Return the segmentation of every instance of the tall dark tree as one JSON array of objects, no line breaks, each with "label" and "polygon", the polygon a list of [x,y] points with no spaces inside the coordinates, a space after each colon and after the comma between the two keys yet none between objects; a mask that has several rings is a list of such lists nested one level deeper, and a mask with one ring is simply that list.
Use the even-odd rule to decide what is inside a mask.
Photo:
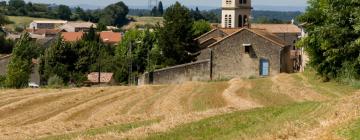
[{"label": "tall dark tree", "polygon": [[194,60],[196,56],[193,54],[199,51],[199,48],[193,40],[194,39],[193,34],[192,26],[194,21],[190,15],[189,9],[182,5],[178,2],[168,8],[164,14],[164,18],[163,27],[161,27],[157,30],[159,46],[161,49],[164,55],[167,59],[165,62],[166,65],[173,65],[186,63],[190,62]]},{"label": "tall dark tree", "polygon": [[26,33],[21,36],[21,38],[17,43],[12,54],[10,62],[8,68],[7,76],[5,82],[6,86],[14,88],[19,88],[26,87],[28,84],[29,78],[32,71],[32,58],[36,58],[37,56],[37,49],[33,42],[31,40],[28,33]]},{"label": "tall dark tree", "polygon": [[65,5],[59,5],[57,12],[58,16],[58,18],[62,19],[63,20],[70,20],[70,18],[72,14],[70,7]]},{"label": "tall dark tree", "polygon": [[17,9],[24,7],[26,4],[24,0],[9,0],[9,2],[8,2],[10,7]]},{"label": "tall dark tree", "polygon": [[162,1],[160,1],[157,8],[159,9],[157,10],[160,17],[161,16],[164,14],[163,4]]},{"label": "tall dark tree", "polygon": [[354,79],[358,79],[360,74],[360,11],[360,1],[348,0],[309,0],[309,6],[304,14],[299,19],[302,23],[306,23],[305,28],[309,35],[297,44],[304,47],[310,56],[310,63],[318,73],[327,78]]},{"label": "tall dark tree", "polygon": [[158,10],[156,6],[154,6],[151,11],[151,15],[153,16],[157,16],[158,14]]},{"label": "tall dark tree", "polygon": [[[126,17],[129,11],[128,7],[122,1],[117,3],[107,6],[103,11],[102,16],[102,17],[99,18],[108,18],[105,20],[103,20],[103,22],[107,21],[113,25],[122,25],[129,21],[127,19]],[[109,20],[111,21],[108,21]]]}]

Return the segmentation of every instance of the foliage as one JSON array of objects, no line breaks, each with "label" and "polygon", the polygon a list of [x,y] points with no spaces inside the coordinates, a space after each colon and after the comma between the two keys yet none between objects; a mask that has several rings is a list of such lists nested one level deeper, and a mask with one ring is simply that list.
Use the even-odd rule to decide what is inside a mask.
[{"label": "foliage", "polygon": [[2,75],[0,75],[0,88],[5,87],[5,83],[6,77]]},{"label": "foliage", "polygon": [[60,88],[64,86],[64,83],[62,78],[56,75],[53,76],[48,79],[48,83],[47,83],[49,87],[54,88]]},{"label": "foliage", "polygon": [[75,68],[74,63],[75,65],[78,56],[72,47],[71,44],[67,43],[64,42],[61,36],[58,36],[56,40],[50,47],[45,50],[45,55],[41,58],[42,60],[40,73],[43,75],[43,79],[46,80],[53,76],[57,75],[57,76],[61,77],[64,82],[70,81],[70,74]]},{"label": "foliage", "polygon": [[210,25],[207,21],[203,20],[198,20],[200,21],[195,21],[192,26],[193,34],[194,37],[198,37],[205,33],[209,32],[211,30],[211,26]]},{"label": "foliage", "polygon": [[14,44],[15,44],[13,40],[9,39],[7,39],[5,38],[5,34],[2,34],[0,31],[0,54],[10,54],[12,51]]},{"label": "foliage", "polygon": [[121,1],[120,2],[113,4],[110,5],[106,7],[103,11],[102,15],[100,19],[100,23],[107,25],[112,25],[119,26],[123,25],[128,22],[127,21],[126,15],[128,14],[129,10],[127,6]]},{"label": "foliage", "polygon": [[64,20],[70,20],[70,18],[72,14],[70,7],[65,5],[59,5],[57,12],[58,18]]},{"label": "foliage", "polygon": [[300,41],[297,46],[304,46],[310,58],[310,63],[321,76],[332,79],[340,78],[341,79],[359,79],[360,69],[360,16],[360,2],[351,0],[310,0],[308,10],[298,18],[301,22],[306,23],[305,28],[308,33],[308,36]]},{"label": "foliage", "polygon": [[194,60],[196,56],[191,54],[198,52],[199,48],[193,40],[194,38],[192,29],[193,19],[191,18],[189,9],[182,5],[177,1],[175,4],[169,7],[166,11],[164,15],[164,20],[163,27],[158,27],[157,31],[158,39],[159,46],[163,54],[166,59],[164,63],[166,66],[181,64],[190,62]]},{"label": "foliage", "polygon": [[32,70],[32,58],[36,58],[37,56],[37,49],[36,47],[31,40],[28,33],[26,33],[21,36],[21,38],[16,44],[14,48],[8,68],[7,77],[5,83],[7,87],[16,88],[20,88],[25,87],[28,85],[29,75],[31,74]]}]

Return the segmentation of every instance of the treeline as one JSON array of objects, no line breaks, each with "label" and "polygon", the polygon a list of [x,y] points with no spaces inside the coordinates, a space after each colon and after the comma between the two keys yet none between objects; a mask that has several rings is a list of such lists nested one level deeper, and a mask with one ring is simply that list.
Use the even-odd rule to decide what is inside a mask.
[{"label": "treeline", "polygon": [[2,9],[2,13],[11,16],[27,16],[41,18],[59,19],[66,20],[76,21],[77,20],[89,21],[106,25],[122,25],[128,22],[126,16],[129,11],[128,7],[122,2],[117,3],[109,5],[103,9],[91,10],[85,10],[79,7],[72,8],[66,5],[52,5],[48,4],[36,3],[29,2],[27,3],[23,0],[9,0],[8,2],[4,1],[0,1],[0,9]]},{"label": "treeline", "polygon": [[[253,10],[252,13],[252,22],[255,23],[288,23],[293,19],[297,20],[295,18],[302,14],[298,11],[290,11],[286,12],[278,11],[263,11]],[[205,10],[200,10],[197,8],[193,9],[191,9],[191,13],[196,16],[201,18],[212,23],[220,23],[221,21],[221,9]],[[130,9],[129,14],[129,15],[140,16],[152,16],[151,12],[150,10],[142,9]]]},{"label": "treeline", "polygon": [[60,35],[50,47],[43,50],[34,49],[33,44],[30,40],[28,34],[24,34],[15,46],[6,78],[0,76],[0,86],[4,86],[12,88],[19,88],[26,87],[32,67],[31,58],[39,58],[41,78],[45,85],[56,87],[68,85],[82,86],[86,79],[86,74],[99,71],[104,72],[113,72],[115,80],[119,83],[123,84],[136,83],[136,79],[144,72],[150,72],[156,69],[195,61],[196,55],[200,49],[198,45],[193,39],[211,29],[209,23],[203,20],[195,20],[191,14],[191,10],[177,2],[177,3],[169,7],[164,13],[164,22],[162,26],[158,25],[152,29],[138,30],[134,29],[126,32],[121,42],[115,46],[111,46],[104,44],[96,33],[95,29],[91,28],[89,32],[85,34],[81,40],[73,43],[64,42]]},{"label": "treeline", "polygon": [[310,4],[305,13],[299,17],[299,21],[303,23],[308,35],[299,42],[298,41],[298,46],[304,47],[310,58],[309,64],[322,76],[324,81],[334,79],[344,83],[351,84],[359,88],[360,86],[360,30],[360,22],[359,1],[349,0],[334,0],[330,1],[314,0],[310,0],[309,3]]}]

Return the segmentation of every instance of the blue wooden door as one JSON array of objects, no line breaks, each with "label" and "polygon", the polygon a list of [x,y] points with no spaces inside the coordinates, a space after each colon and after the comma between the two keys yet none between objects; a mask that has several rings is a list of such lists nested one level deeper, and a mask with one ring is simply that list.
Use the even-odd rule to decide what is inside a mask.
[{"label": "blue wooden door", "polygon": [[263,59],[261,60],[260,61],[260,75],[263,76],[269,76],[269,61],[264,59]]}]

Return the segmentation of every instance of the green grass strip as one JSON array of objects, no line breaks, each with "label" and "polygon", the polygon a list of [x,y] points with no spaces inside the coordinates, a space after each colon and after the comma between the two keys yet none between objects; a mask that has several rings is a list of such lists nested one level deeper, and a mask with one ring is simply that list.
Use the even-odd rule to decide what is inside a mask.
[{"label": "green grass strip", "polygon": [[175,128],[167,132],[159,133],[155,133],[144,139],[155,140],[161,140],[165,139],[176,140],[189,139],[193,140],[202,139],[210,139],[214,140],[216,139],[220,140],[227,139],[250,139],[265,133],[273,133],[277,132],[282,129],[287,122],[293,122],[304,119],[309,114],[315,111],[319,107],[320,103],[312,102],[293,104],[286,106],[281,106],[262,108],[246,111],[241,111],[217,116],[206,119],[196,122],[183,125]]},{"label": "green grass strip", "polygon": [[341,136],[343,136],[350,140],[360,140],[360,119],[358,119],[358,120],[351,124],[349,127],[342,130],[339,131],[341,132],[339,132]]}]

